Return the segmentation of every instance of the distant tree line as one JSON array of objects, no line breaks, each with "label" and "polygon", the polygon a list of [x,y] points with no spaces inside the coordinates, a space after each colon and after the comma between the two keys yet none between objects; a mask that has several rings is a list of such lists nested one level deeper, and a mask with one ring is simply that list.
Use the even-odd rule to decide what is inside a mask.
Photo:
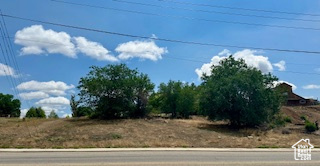
[{"label": "distant tree line", "polygon": [[264,74],[259,70],[255,68],[247,66],[244,60],[236,60],[231,56],[221,61],[219,65],[211,66],[211,74],[202,76],[203,82],[198,86],[193,83],[188,83],[170,80],[168,83],[161,83],[155,93],[154,89],[154,85],[146,74],[141,73],[136,69],[130,69],[124,64],[101,67],[93,66],[88,74],[80,79],[78,87],[79,91],[79,100],[75,100],[75,96],[71,97],[70,103],[72,111],[74,117],[88,116],[92,118],[108,119],[129,118],[141,118],[146,116],[150,113],[163,113],[168,114],[173,118],[189,118],[190,115],[200,115],[207,116],[212,120],[228,120],[232,126],[256,126],[262,123],[270,122],[279,111],[281,103],[281,94],[274,87],[274,81],[278,81],[276,77],[270,74]]}]

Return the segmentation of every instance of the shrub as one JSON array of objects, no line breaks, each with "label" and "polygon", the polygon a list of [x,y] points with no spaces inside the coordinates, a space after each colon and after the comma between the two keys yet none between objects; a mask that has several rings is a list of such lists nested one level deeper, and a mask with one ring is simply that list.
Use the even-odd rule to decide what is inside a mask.
[{"label": "shrub", "polygon": [[24,117],[31,118],[46,118],[45,112],[41,107],[35,108],[36,107],[31,107],[26,114],[26,116]]},{"label": "shrub", "polygon": [[309,132],[313,132],[317,130],[317,128],[316,124],[312,123],[308,121],[305,123],[305,129]]},{"label": "shrub", "polygon": [[307,119],[305,115],[301,115],[300,118],[302,120],[306,121]]},{"label": "shrub", "polygon": [[284,121],[288,123],[292,123],[292,119],[290,117],[286,116],[285,118],[284,116]]}]

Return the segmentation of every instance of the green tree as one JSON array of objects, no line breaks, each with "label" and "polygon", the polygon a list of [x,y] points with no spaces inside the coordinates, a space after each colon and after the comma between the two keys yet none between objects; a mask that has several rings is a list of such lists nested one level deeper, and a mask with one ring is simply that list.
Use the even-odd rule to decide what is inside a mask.
[{"label": "green tree", "polygon": [[9,117],[7,116],[14,117],[19,117],[20,115],[20,108],[21,104],[20,100],[16,99],[14,99],[13,95],[5,94],[0,93],[0,117]]},{"label": "green tree", "polygon": [[269,122],[279,110],[281,101],[281,95],[273,87],[273,83],[278,79],[270,74],[262,74],[261,71],[255,68],[247,66],[244,60],[236,60],[231,56],[224,60],[220,61],[219,65],[212,66],[210,76],[205,75],[202,77],[203,81],[203,89],[201,97],[200,106],[206,116],[207,114],[209,118],[213,120],[229,120],[232,126],[256,126],[264,122]]},{"label": "green tree", "polygon": [[71,95],[70,104],[71,110],[72,112],[72,116],[75,117],[80,117],[78,114],[78,106],[79,102],[75,100],[75,95]]},{"label": "green tree", "polygon": [[53,109],[48,116],[48,118],[55,119],[59,118],[59,117]]},{"label": "green tree", "polygon": [[36,107],[31,107],[26,114],[26,117],[29,118],[46,118],[45,111],[40,107],[34,108]]},{"label": "green tree", "polygon": [[[89,107],[83,106],[81,106],[77,108],[78,114],[77,112],[77,117],[90,116],[93,112],[93,110]],[[74,118],[74,115],[73,116]]]},{"label": "green tree", "polygon": [[172,118],[181,117],[185,118],[189,118],[190,113],[191,114],[195,114],[196,112],[197,106],[196,108],[197,101],[196,103],[197,95],[197,88],[194,83],[190,85],[187,83],[183,83],[179,81],[174,81],[170,80],[167,84],[163,83],[160,84],[158,93],[152,96],[151,100],[151,104],[153,104],[153,108],[160,108],[161,112],[166,113],[171,113]]},{"label": "green tree", "polygon": [[93,66],[87,76],[80,79],[79,86],[80,93],[79,93],[81,104],[93,108],[94,112],[93,117],[108,119],[122,118],[133,117],[142,117],[146,115],[147,111],[146,107],[149,95],[152,91],[154,87],[147,75],[140,73],[136,69],[132,70],[128,68],[124,63],[119,65],[109,65],[105,67],[101,67]]}]

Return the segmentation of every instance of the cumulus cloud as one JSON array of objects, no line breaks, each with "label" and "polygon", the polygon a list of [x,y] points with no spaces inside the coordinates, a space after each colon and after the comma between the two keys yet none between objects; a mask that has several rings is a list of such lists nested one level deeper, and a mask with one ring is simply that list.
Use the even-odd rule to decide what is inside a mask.
[{"label": "cumulus cloud", "polygon": [[21,114],[20,112],[20,118],[24,118],[28,110],[29,109],[24,109],[20,110]]},{"label": "cumulus cloud", "polygon": [[281,61],[277,63],[272,64],[280,70],[278,71],[285,71],[286,69],[286,65],[285,61],[281,60],[283,61]]},{"label": "cumulus cloud", "polygon": [[[248,66],[254,67],[260,70],[264,73],[272,72],[273,68],[272,65],[268,59],[269,58],[261,55],[255,55],[259,53],[258,52],[254,50],[244,49],[246,50],[239,51],[233,54],[233,57],[236,59],[244,59],[244,60]],[[219,65],[219,62],[224,59],[228,57],[231,53],[230,51],[225,49],[217,55],[212,58],[210,63],[206,63],[201,66],[201,68],[197,68],[195,71],[199,78],[201,78],[203,74],[210,75],[211,73],[211,66],[214,65]]]},{"label": "cumulus cloud", "polygon": [[32,25],[32,26],[24,28],[23,29],[16,32],[15,37],[15,43],[23,46],[21,49],[21,54],[23,55],[36,54],[36,55],[41,54],[48,54],[59,53],[66,56],[73,58],[77,57],[76,56],[76,50],[74,45],[71,41],[71,36],[65,32],[57,32],[50,29],[46,30],[44,29],[42,25]]},{"label": "cumulus cloud", "polygon": [[17,77],[15,70],[11,67],[7,65],[0,63],[0,76],[8,76]]},{"label": "cumulus cloud", "polygon": [[92,58],[102,61],[109,61],[114,62],[118,61],[118,59],[110,54],[110,51],[109,51],[99,43],[90,41],[83,37],[74,37],[74,40],[77,46],[77,50],[86,55]]},{"label": "cumulus cloud", "polygon": [[309,85],[303,86],[303,89],[320,89],[320,85],[311,84]]},{"label": "cumulus cloud", "polygon": [[25,82],[18,85],[17,87],[19,90],[34,91],[40,91],[49,94],[58,96],[67,94],[65,92],[65,91],[71,89],[73,89],[75,86],[71,84],[69,85],[66,84],[66,83],[59,81],[40,82],[32,80],[32,81]]},{"label": "cumulus cloud", "polygon": [[162,55],[168,52],[167,48],[160,47],[156,45],[154,41],[130,41],[125,43],[119,44],[115,50],[115,51],[119,53],[118,58],[122,60],[125,60],[133,58],[148,59],[153,60],[151,61],[156,61],[160,59],[162,59]]},{"label": "cumulus cloud", "polygon": [[44,106],[49,106],[47,107],[54,106],[58,106],[69,105],[70,103],[68,99],[64,97],[51,97],[43,99],[42,99],[34,104],[37,104],[35,105]]},{"label": "cumulus cloud", "polygon": [[286,81],[280,80],[279,81],[275,81],[274,84],[274,86],[276,86],[282,83],[286,83],[292,86],[292,89],[293,91],[297,89],[297,86],[294,84]]},{"label": "cumulus cloud", "polygon": [[39,99],[46,98],[50,96],[46,93],[39,91],[35,91],[37,92],[30,92],[20,93],[19,95],[22,99],[26,100]]}]

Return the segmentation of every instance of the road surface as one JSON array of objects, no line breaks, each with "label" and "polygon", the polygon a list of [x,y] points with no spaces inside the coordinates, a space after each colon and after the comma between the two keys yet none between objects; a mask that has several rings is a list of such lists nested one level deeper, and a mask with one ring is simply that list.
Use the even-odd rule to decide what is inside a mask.
[{"label": "road surface", "polygon": [[265,165],[272,166],[277,165],[282,166],[309,165],[320,166],[320,152],[318,151],[312,152],[312,161],[295,161],[293,151],[224,151],[170,151],[162,150],[160,151],[117,151],[85,152],[77,151],[79,152],[4,152],[0,152],[0,166],[7,165],[32,166],[49,165],[68,165],[72,166],[77,165],[99,165],[122,166],[128,165],[139,166],[177,166],[184,165],[189,166],[196,165],[194,166],[231,165],[240,165],[261,166]]}]

